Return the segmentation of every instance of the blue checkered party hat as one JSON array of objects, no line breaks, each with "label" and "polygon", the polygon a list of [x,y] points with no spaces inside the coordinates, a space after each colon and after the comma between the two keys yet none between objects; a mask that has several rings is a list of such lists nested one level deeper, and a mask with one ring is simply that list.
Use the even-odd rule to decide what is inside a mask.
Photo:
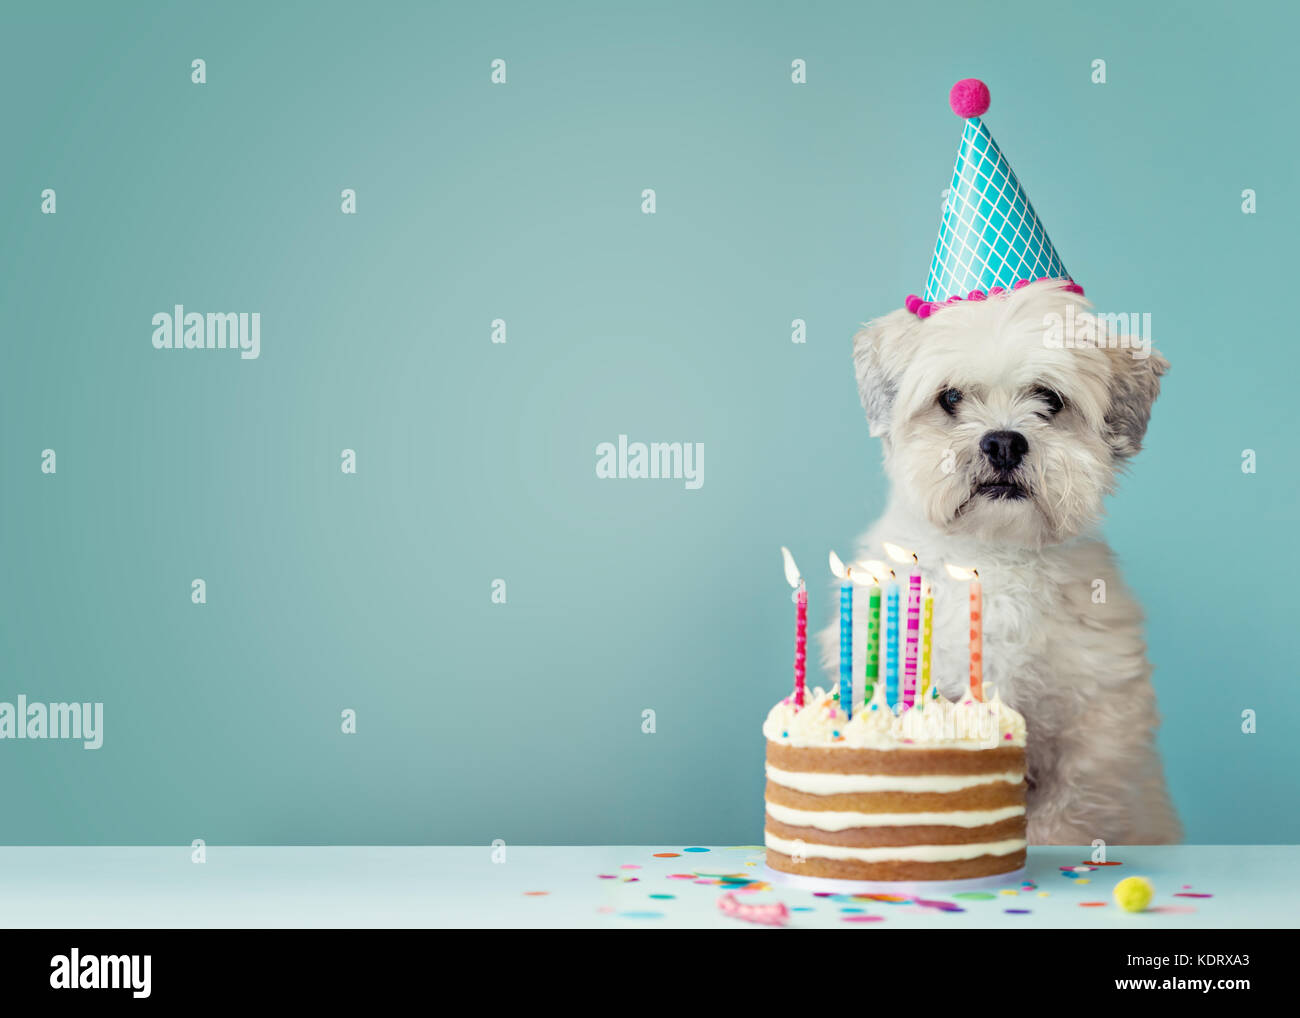
[{"label": "blue checkered party hat", "polygon": [[1040,279],[1060,279],[1071,285],[1071,278],[1021,185],[981,117],[989,107],[988,87],[977,79],[963,79],[950,92],[950,107],[966,122],[923,297],[908,296],[907,307],[924,318],[941,305],[963,299],[984,299]]}]

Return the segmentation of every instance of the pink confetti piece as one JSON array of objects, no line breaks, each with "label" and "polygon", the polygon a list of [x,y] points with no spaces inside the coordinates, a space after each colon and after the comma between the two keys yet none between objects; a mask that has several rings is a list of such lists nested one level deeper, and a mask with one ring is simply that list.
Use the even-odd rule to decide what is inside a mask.
[{"label": "pink confetti piece", "polygon": [[1181,892],[1176,892],[1173,896],[1177,897],[1192,898],[1198,898],[1202,899],[1207,898],[1212,898],[1214,895],[1207,893]]},{"label": "pink confetti piece", "polygon": [[850,915],[841,917],[841,921],[847,922],[860,923],[878,922],[884,920],[884,916],[868,915]]},{"label": "pink confetti piece", "polygon": [[1147,913],[1170,914],[1191,914],[1197,911],[1194,907],[1181,905],[1164,905],[1151,907],[1145,910]]},{"label": "pink confetti piece", "polygon": [[940,900],[931,900],[918,897],[914,899],[916,905],[935,911],[952,912],[963,912],[965,909],[951,902]]},{"label": "pink confetti piece", "polygon": [[789,910],[784,903],[757,905],[741,904],[730,891],[719,899],[718,906],[723,913],[743,921],[764,925],[783,926],[789,921]]},{"label": "pink confetti piece", "polygon": [[623,864],[619,867],[622,869],[636,869],[643,868],[638,864]]}]

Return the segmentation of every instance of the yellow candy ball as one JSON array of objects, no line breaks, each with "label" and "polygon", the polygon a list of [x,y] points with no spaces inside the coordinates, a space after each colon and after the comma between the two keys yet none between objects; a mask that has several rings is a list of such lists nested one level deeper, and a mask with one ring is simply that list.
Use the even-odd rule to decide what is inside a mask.
[{"label": "yellow candy ball", "polygon": [[1154,887],[1145,877],[1133,876],[1119,881],[1114,888],[1114,897],[1117,904],[1127,912],[1139,912],[1145,909],[1150,903],[1154,895]]}]

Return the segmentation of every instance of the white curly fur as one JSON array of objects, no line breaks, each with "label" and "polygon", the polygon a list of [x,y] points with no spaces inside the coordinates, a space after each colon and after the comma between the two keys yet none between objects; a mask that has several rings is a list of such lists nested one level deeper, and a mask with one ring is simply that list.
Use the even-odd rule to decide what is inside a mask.
[{"label": "white curly fur", "polygon": [[[1087,301],[1050,283],[1037,283],[1002,298],[951,305],[922,321],[902,308],[868,325],[854,339],[858,384],[872,434],[882,438],[890,495],[885,514],[857,543],[857,559],[882,559],[882,540],[916,552],[935,591],[933,674],[943,694],[955,699],[965,687],[968,656],[968,586],[947,576],[943,563],[978,567],[984,591],[984,681],[1026,717],[1028,723],[1029,839],[1038,844],[1137,844],[1174,842],[1182,837],[1153,741],[1158,719],[1138,604],[1122,582],[1109,547],[1093,531],[1122,464],[1138,450],[1167,362],[1153,350],[1144,358],[1125,347],[1055,345],[1044,340],[1047,316],[1087,311]],[[979,440],[990,430],[1019,430],[1028,440],[1028,452],[1016,475],[1030,495],[1017,501],[975,493],[976,484],[993,479]],[[821,632],[823,662],[833,673],[838,662],[838,623]],[[964,393],[954,416],[940,407],[937,396],[949,387]],[[1065,407],[1054,415],[1034,389],[1041,385],[1063,396]],[[855,598],[855,626],[865,627],[866,598]],[[862,675],[864,642],[855,640],[855,675]]]}]

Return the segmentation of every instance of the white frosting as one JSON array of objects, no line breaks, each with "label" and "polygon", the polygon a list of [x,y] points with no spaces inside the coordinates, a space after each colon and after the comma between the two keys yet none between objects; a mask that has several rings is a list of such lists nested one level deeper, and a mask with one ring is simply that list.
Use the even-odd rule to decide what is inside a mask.
[{"label": "white frosting", "polygon": [[842,811],[811,811],[795,809],[768,801],[766,805],[767,812],[773,819],[786,824],[833,832],[865,827],[937,825],[964,828],[975,828],[1025,814],[1024,805],[1009,806],[986,810],[960,810],[941,812],[892,813],[869,813]]},{"label": "white frosting", "polygon": [[869,792],[932,793],[947,793],[999,782],[1007,782],[1018,786],[1024,779],[1024,772],[1014,772],[965,775],[889,775],[804,772],[788,772],[767,764],[766,775],[774,783],[793,790],[814,795],[848,794]]},{"label": "white frosting", "polygon": [[985,855],[1006,855],[1024,849],[1028,843],[1023,839],[1011,839],[987,843],[860,848],[784,839],[765,831],[765,845],[788,856],[803,858],[821,858],[867,862],[907,861],[936,862],[968,860]]},{"label": "white frosting", "polygon": [[876,682],[874,699],[869,704],[855,704],[852,719],[846,722],[833,690],[811,689],[804,707],[797,709],[791,696],[773,706],[763,726],[763,735],[772,742],[795,747],[839,747],[880,749],[935,748],[979,750],[1007,746],[1024,747],[1026,740],[1025,719],[996,696],[987,701],[977,701],[968,693],[955,702],[937,696],[896,716],[883,701],[883,682]]}]

